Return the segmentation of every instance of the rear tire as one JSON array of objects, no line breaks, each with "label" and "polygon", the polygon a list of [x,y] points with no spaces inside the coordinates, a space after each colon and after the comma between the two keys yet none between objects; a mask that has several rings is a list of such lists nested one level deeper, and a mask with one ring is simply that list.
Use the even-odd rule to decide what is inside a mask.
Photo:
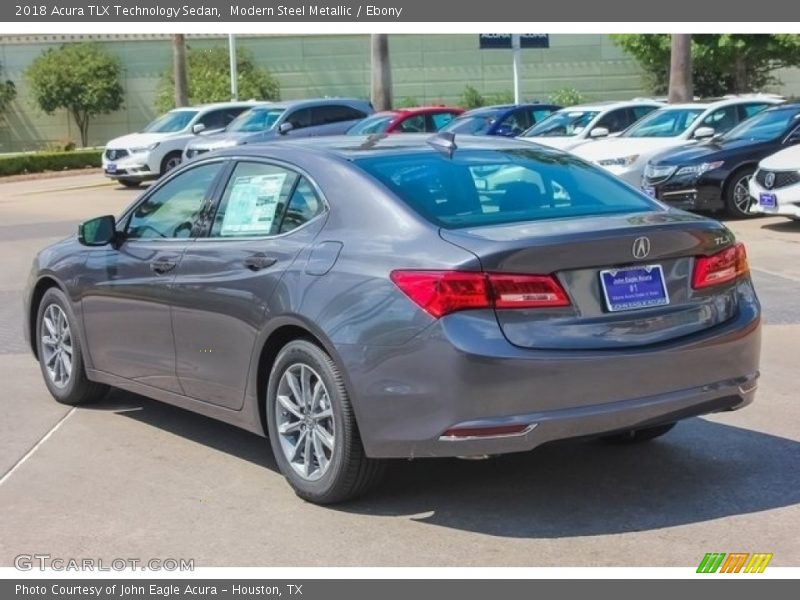
[{"label": "rear tire", "polygon": [[340,371],[329,355],[316,345],[306,340],[294,340],[286,345],[279,353],[270,374],[266,398],[266,409],[269,438],[278,467],[298,496],[315,504],[331,504],[352,499],[367,492],[379,483],[385,470],[385,462],[369,458],[365,454],[351,404]]},{"label": "rear tire", "polygon": [[664,435],[670,431],[675,427],[676,423],[669,423],[667,424],[644,428],[636,430],[632,430],[601,437],[603,441],[614,444],[635,444],[650,441]]},{"label": "rear tire", "polygon": [[724,186],[724,196],[723,200],[725,205],[724,212],[729,217],[740,219],[753,218],[759,215],[750,211],[749,208],[752,204],[753,200],[749,194],[748,182],[755,172],[755,167],[744,167],[734,172]]},{"label": "rear tire", "polygon": [[80,405],[95,402],[103,398],[109,389],[106,385],[90,381],[87,377],[76,323],[67,298],[60,289],[53,287],[44,293],[37,312],[36,339],[40,367],[47,387],[53,397],[60,403],[70,405]]}]

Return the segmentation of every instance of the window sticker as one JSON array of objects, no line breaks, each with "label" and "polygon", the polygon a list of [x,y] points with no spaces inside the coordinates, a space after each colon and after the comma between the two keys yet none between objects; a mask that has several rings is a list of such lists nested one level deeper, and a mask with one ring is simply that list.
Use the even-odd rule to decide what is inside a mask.
[{"label": "window sticker", "polygon": [[232,186],[229,196],[220,232],[221,236],[242,234],[263,235],[270,233],[276,214],[282,190],[287,177],[287,173],[263,174],[262,175],[237,177]]}]

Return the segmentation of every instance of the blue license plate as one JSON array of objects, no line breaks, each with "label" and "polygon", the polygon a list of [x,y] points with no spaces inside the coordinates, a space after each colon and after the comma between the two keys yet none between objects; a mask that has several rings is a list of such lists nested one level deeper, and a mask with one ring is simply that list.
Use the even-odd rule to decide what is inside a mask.
[{"label": "blue license plate", "polygon": [[601,283],[608,310],[612,312],[645,308],[669,304],[669,299],[664,279],[663,270],[660,265],[647,265],[627,268],[604,270],[600,272]]},{"label": "blue license plate", "polygon": [[116,173],[117,171],[117,167],[118,166],[113,163],[108,163],[106,166],[106,173]]},{"label": "blue license plate", "polygon": [[656,192],[655,187],[651,186],[644,186],[642,189],[645,194],[653,198],[656,198]]},{"label": "blue license plate", "polygon": [[766,208],[775,208],[777,205],[777,199],[775,194],[765,193],[759,193],[759,205]]}]

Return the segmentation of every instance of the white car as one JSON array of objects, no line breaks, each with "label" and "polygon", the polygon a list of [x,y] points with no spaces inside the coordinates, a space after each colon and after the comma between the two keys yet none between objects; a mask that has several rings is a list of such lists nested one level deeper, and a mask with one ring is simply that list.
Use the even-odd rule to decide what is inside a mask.
[{"label": "white car", "polygon": [[201,133],[210,133],[222,131],[237,115],[259,103],[252,101],[247,102],[229,102],[177,108],[159,117],[149,124],[142,132],[129,134],[112,140],[107,143],[102,158],[102,165],[105,175],[129,187],[136,187],[143,181],[155,179],[180,164],[183,150],[189,140]]},{"label": "white car", "polygon": [[774,215],[782,215],[794,220],[800,220],[800,144],[780,151],[762,160],[759,164],[756,172],[749,182],[749,191],[754,201],[750,208],[752,212]]},{"label": "white car", "polygon": [[637,188],[641,186],[642,176],[649,160],[657,155],[690,142],[710,138],[728,131],[741,122],[772,105],[781,103],[783,99],[773,96],[752,95],[725,99],[713,102],[677,104],[666,106],[648,115],[615,138],[601,140],[581,146],[572,151],[578,156],[605,168]]},{"label": "white car", "polygon": [[628,101],[611,101],[567,107],[553,113],[520,135],[519,139],[565,150],[571,150],[596,138],[613,136],[617,135],[646,115],[663,106],[663,102],[647,99],[635,99]]}]

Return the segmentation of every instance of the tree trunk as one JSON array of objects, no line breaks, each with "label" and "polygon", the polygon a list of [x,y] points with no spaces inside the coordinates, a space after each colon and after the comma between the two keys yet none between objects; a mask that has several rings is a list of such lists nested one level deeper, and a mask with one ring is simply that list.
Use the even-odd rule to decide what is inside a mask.
[{"label": "tree trunk", "polygon": [[387,110],[392,109],[392,82],[390,62],[389,57],[388,34],[371,34],[371,100],[376,111]]},{"label": "tree trunk", "polygon": [[745,58],[740,52],[735,56],[734,71],[734,88],[733,93],[744,93],[750,91],[748,88],[747,65]]},{"label": "tree trunk", "polygon": [[87,146],[88,140],[89,115],[76,108],[70,111],[78,127],[81,139],[81,147],[85,148]]},{"label": "tree trunk", "polygon": [[671,53],[669,87],[669,93],[668,98],[670,103],[692,102],[693,96],[691,38],[691,34],[671,34]]},{"label": "tree trunk", "polygon": [[186,57],[185,36],[182,34],[172,34],[173,58],[173,77],[175,85],[175,103],[176,107],[185,106],[188,104],[188,87]]}]

